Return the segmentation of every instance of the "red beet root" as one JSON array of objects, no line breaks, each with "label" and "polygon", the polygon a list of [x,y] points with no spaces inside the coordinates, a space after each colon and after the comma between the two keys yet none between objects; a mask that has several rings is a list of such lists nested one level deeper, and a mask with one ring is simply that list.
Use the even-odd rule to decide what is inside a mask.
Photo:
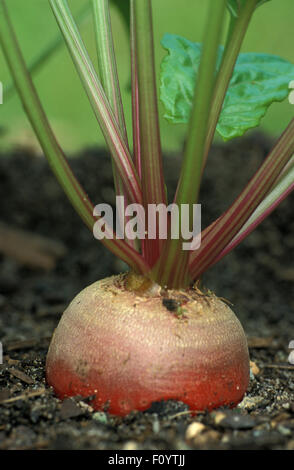
[{"label": "red beet root", "polygon": [[97,282],[82,291],[72,302],[64,313],[52,339],[47,358],[47,380],[60,398],[77,395],[87,396],[96,395],[91,404],[96,409],[108,410],[111,414],[124,415],[133,410],[145,410],[155,401],[171,399],[184,401],[194,411],[209,410],[223,405],[234,406],[242,399],[248,385],[249,375],[249,359],[246,339],[240,323],[230,308],[213,294],[202,294],[197,288],[186,291],[164,290],[154,285],[148,289],[145,285],[138,289],[128,290],[126,275],[119,275]]}]

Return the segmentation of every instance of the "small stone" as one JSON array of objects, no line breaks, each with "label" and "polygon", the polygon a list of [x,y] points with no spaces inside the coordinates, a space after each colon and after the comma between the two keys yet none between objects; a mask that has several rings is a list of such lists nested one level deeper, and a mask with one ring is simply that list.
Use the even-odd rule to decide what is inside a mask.
[{"label": "small stone", "polygon": [[152,429],[154,434],[158,434],[160,430],[160,424],[158,420],[156,419],[157,420],[153,421],[152,425]]},{"label": "small stone", "polygon": [[131,441],[127,441],[123,446],[123,450],[132,451],[132,450],[136,450],[138,449],[138,445],[137,442],[130,440]]},{"label": "small stone", "polygon": [[102,412],[95,412],[92,416],[93,419],[98,422],[104,424],[106,424],[108,420],[106,413]]},{"label": "small stone", "polygon": [[253,397],[245,397],[238,405],[238,407],[242,409],[251,410],[255,409],[263,403],[265,403],[264,398],[260,396],[255,396]]},{"label": "small stone", "polygon": [[226,444],[230,442],[231,436],[230,434],[224,434],[221,438],[221,442],[224,444]]},{"label": "small stone", "polygon": [[286,436],[288,436],[292,434],[292,430],[282,425],[279,425],[277,428],[278,432],[283,435]]},{"label": "small stone", "polygon": [[217,426],[218,425],[226,418],[226,414],[223,412],[216,412],[214,416],[214,422]]},{"label": "small stone", "polygon": [[190,440],[194,438],[198,435],[205,429],[205,425],[203,423],[197,422],[193,422],[187,427],[185,435],[186,440]]},{"label": "small stone", "polygon": [[165,298],[162,300],[162,304],[170,311],[173,312],[178,311],[176,310],[180,307],[180,303],[177,300],[169,298]]},{"label": "small stone", "polygon": [[256,364],[255,362],[251,361],[250,362],[250,369],[252,372],[252,373],[254,376],[259,374],[260,370]]},{"label": "small stone", "polygon": [[93,413],[94,410],[93,407],[81,400],[80,402],[79,400],[79,406],[86,411],[90,413]]},{"label": "small stone", "polygon": [[61,406],[60,413],[60,417],[65,420],[66,419],[79,416],[85,413],[84,412],[84,411],[73,399],[69,398],[64,400]]},{"label": "small stone", "polygon": [[255,420],[251,416],[239,414],[231,410],[227,410],[222,412],[216,412],[214,418],[214,423],[218,426],[223,428],[236,429],[252,429],[255,425]]}]

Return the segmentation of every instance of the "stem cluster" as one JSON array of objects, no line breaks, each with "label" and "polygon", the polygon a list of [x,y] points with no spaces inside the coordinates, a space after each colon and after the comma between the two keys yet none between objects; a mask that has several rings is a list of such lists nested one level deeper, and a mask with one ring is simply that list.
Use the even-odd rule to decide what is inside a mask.
[{"label": "stem cluster", "polygon": [[[163,171],[156,87],[151,0],[130,0],[130,40],[132,85],[133,149],[131,153],[125,121],[115,57],[108,0],[91,0],[96,36],[99,76],[88,54],[77,25],[66,0],[49,0],[52,9],[86,93],[109,148],[111,155],[116,194],[123,197],[126,203],[142,204],[147,215],[148,204],[168,204]],[[137,241],[105,238],[101,241],[117,256],[124,260],[133,270],[149,277],[159,284],[174,288],[183,288],[188,286],[244,239],[294,188],[293,178],[294,124],[293,119],[260,168],[228,210],[202,232],[202,242],[200,248],[195,252],[183,251],[181,237],[177,240],[172,239],[170,226],[167,241],[163,244],[159,237]],[[245,34],[257,4],[257,0],[242,2],[237,16],[232,16],[228,30],[225,48],[221,64],[217,73],[217,54],[224,26],[226,0],[210,0],[199,72],[195,90],[182,167],[174,201],[181,211],[182,204],[189,204],[191,218],[193,205],[197,203],[201,180],[226,93]],[[47,158],[55,174],[72,204],[91,231],[97,219],[93,212],[93,205],[71,171],[64,154],[50,126],[24,60],[10,20],[5,0],[0,0],[0,41],[22,103]]]}]

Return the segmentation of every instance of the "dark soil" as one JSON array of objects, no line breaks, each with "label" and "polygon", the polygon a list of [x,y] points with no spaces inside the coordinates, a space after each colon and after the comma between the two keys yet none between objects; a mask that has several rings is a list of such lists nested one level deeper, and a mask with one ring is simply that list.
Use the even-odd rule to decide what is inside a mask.
[{"label": "dark soil", "polygon": [[[241,245],[205,275],[204,284],[218,295],[230,301],[247,334],[253,368],[248,392],[242,403],[233,410],[222,409],[192,417],[184,404],[176,402],[156,403],[146,412],[134,412],[124,418],[112,417],[106,413],[94,412],[86,399],[70,399],[60,402],[45,382],[44,365],[50,338],[66,305],[83,288],[96,280],[124,270],[125,266],[104,249],[81,222],[64,196],[44,160],[26,150],[17,150],[11,155],[0,155],[0,194],[1,206],[0,219],[11,227],[25,229],[63,243],[67,253],[57,261],[53,269],[34,269],[0,253],[0,339],[3,345],[3,363],[0,367],[0,449],[150,449],[154,450],[181,449],[294,449],[294,366],[289,363],[289,342],[294,339],[293,257],[294,241],[293,194]],[[201,193],[203,228],[224,210],[258,167],[270,148],[271,142],[258,134],[228,145],[218,145],[213,148],[205,176]],[[72,166],[94,202],[114,202],[111,169],[108,157],[96,150],[89,150],[72,161]],[[165,160],[169,188],[174,189],[180,161],[177,156],[170,155]]]}]

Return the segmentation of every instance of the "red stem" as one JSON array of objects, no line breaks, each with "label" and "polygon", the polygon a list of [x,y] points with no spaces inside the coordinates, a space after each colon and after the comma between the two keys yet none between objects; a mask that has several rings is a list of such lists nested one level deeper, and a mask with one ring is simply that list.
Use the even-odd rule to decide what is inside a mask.
[{"label": "red stem", "polygon": [[262,200],[272,188],[280,173],[294,152],[294,119],[293,119],[263,164],[236,200],[226,212],[214,222],[211,228],[207,229],[200,248],[197,252],[191,254],[190,261],[190,273],[193,278],[198,278],[207,268],[213,264],[223,250],[231,241],[246,222]]}]

